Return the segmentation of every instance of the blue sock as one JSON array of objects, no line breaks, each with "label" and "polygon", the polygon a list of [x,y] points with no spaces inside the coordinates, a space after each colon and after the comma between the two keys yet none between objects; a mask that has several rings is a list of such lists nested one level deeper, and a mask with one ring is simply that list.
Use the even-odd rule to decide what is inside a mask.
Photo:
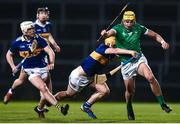
[{"label": "blue sock", "polygon": [[84,105],[85,106],[89,108],[91,107],[91,103],[87,102],[85,102]]}]

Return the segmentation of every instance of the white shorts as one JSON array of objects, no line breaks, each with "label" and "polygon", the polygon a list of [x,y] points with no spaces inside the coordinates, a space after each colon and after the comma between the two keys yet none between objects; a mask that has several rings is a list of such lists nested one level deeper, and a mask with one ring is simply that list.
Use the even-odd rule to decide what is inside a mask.
[{"label": "white shorts", "polygon": [[92,82],[93,82],[94,78],[92,77],[88,77],[81,74],[79,69],[82,68],[80,66],[78,67],[72,71],[69,77],[69,85],[74,91],[79,92],[86,86]]},{"label": "white shorts", "polygon": [[47,77],[48,76],[48,72],[49,72],[47,67],[43,67],[45,68],[28,68],[23,70],[28,74],[26,75],[30,76],[28,78],[29,80],[34,77],[37,76],[39,76],[43,79]]},{"label": "white shorts", "polygon": [[133,77],[134,76],[136,76],[138,72],[137,73],[139,65],[142,63],[144,63],[148,65],[148,62],[145,56],[142,54],[142,56],[137,60],[139,61],[132,62],[131,64],[131,62],[123,66],[121,70],[122,75],[124,80],[127,80]]}]

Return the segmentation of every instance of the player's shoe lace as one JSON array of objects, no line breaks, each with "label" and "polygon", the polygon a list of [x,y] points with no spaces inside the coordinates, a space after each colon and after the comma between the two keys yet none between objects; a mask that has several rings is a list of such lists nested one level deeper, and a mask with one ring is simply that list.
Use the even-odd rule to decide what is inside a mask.
[{"label": "player's shoe lace", "polygon": [[169,113],[173,110],[166,104],[162,104],[161,107],[166,113]]},{"label": "player's shoe lace", "polygon": [[84,106],[86,105],[81,105],[80,109],[84,112],[85,112],[89,115],[88,116],[94,119],[97,119],[96,115],[92,112],[91,108]]},{"label": "player's shoe lace", "polygon": [[7,93],[4,97],[4,101],[3,99],[4,104],[7,104],[12,98],[13,94],[8,92]]},{"label": "player's shoe lace", "polygon": [[[38,115],[39,118],[45,118],[44,112],[45,112],[43,108],[43,110],[39,110],[37,105],[34,109],[34,110]],[[48,111],[49,111],[49,110],[48,109]]]}]

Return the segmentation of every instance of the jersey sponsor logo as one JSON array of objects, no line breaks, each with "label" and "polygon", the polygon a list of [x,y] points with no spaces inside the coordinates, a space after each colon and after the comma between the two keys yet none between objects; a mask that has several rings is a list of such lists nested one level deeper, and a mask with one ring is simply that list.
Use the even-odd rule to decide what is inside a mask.
[{"label": "jersey sponsor logo", "polygon": [[24,58],[27,57],[29,58],[35,56],[39,55],[42,50],[42,48],[37,48],[37,44],[38,44],[37,40],[34,39],[32,42],[33,43],[28,43],[27,45],[30,50],[23,51],[19,51],[19,55]]},{"label": "jersey sponsor logo", "polygon": [[132,35],[133,33],[134,32],[125,33],[127,32],[122,32],[123,37],[127,37]]},{"label": "jersey sponsor logo", "polygon": [[29,51],[19,51],[19,55],[24,58],[29,56]]},{"label": "jersey sponsor logo", "polygon": [[36,56],[40,54],[42,50],[40,47],[39,49],[35,49],[33,52],[27,51],[19,51],[19,55],[24,58],[26,57],[29,58]]},{"label": "jersey sponsor logo", "polygon": [[136,30],[135,32],[131,32],[127,33],[123,32],[122,34],[124,37],[131,36],[134,34],[138,34],[138,32]]}]

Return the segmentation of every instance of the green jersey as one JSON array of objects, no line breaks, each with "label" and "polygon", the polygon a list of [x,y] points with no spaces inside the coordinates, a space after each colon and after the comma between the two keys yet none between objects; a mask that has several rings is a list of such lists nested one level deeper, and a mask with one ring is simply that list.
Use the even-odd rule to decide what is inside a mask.
[{"label": "green jersey", "polygon": [[[137,23],[136,22],[132,29],[127,29],[122,25],[124,24],[119,24],[113,27],[112,30],[113,28],[116,32],[116,46],[119,48],[125,49],[132,50],[139,52],[141,52],[141,45],[140,47],[141,38],[145,33],[148,29],[145,27]],[[130,58],[132,56],[126,55],[121,55],[119,56],[122,62],[123,62]]]}]

